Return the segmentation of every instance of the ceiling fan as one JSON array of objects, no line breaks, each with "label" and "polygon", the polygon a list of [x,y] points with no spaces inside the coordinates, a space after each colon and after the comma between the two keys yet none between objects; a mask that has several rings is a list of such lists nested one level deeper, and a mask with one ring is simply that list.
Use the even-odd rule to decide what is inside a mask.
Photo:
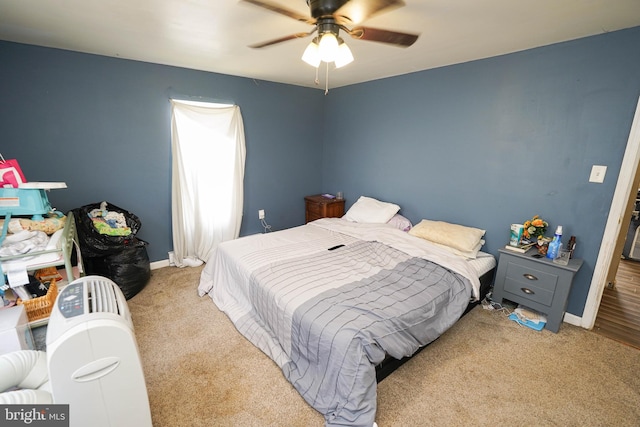
[{"label": "ceiling fan", "polygon": [[377,14],[406,5],[403,0],[305,0],[310,8],[310,16],[306,16],[265,0],[240,0],[315,26],[311,31],[293,34],[276,39],[251,45],[252,48],[261,48],[297,38],[302,38],[310,36],[317,32],[316,36],[306,49],[302,59],[311,65],[318,67],[320,61],[329,62],[335,62],[336,68],[345,65],[352,61],[353,57],[349,49],[339,35],[341,29],[353,38],[384,43],[402,47],[411,46],[417,39],[419,35],[360,26],[352,27]]}]

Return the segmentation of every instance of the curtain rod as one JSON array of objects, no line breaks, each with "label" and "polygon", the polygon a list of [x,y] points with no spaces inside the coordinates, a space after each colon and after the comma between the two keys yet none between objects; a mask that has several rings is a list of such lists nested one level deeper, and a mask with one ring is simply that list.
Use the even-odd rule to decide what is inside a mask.
[{"label": "curtain rod", "polygon": [[175,92],[173,88],[169,87],[166,92],[168,98],[168,102],[171,102],[171,100],[181,101],[202,102],[231,105],[236,105],[236,103],[232,101],[224,99],[219,98],[196,95],[187,95],[183,93],[179,93]]}]

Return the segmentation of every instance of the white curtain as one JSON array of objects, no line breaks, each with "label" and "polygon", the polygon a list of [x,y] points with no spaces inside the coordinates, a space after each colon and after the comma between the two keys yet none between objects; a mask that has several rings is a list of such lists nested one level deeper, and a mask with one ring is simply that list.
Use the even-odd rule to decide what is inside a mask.
[{"label": "white curtain", "polygon": [[174,261],[178,267],[199,265],[208,259],[218,244],[238,237],[241,225],[243,204],[243,183],[246,152],[242,116],[238,106],[197,102],[171,100],[172,108],[172,216]]}]

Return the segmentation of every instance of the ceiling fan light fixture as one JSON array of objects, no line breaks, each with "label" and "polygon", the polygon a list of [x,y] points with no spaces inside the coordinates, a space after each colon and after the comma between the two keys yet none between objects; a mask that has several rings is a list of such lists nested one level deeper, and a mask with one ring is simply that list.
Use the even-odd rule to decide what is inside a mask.
[{"label": "ceiling fan light fixture", "polygon": [[331,32],[327,32],[322,34],[320,39],[319,46],[319,51],[321,60],[325,62],[333,62],[335,59],[339,48],[338,41],[336,35]]},{"label": "ceiling fan light fixture", "polygon": [[320,64],[321,60],[320,52],[318,44],[316,43],[317,37],[311,42],[309,43],[302,56],[302,60],[313,67],[317,68]]},{"label": "ceiling fan light fixture", "polygon": [[321,61],[327,63],[326,72],[326,84],[325,95],[328,91],[329,62],[334,62],[336,68],[340,68],[354,61],[353,53],[340,37],[340,30],[348,34],[351,38],[388,44],[403,47],[411,46],[420,35],[368,27],[352,27],[372,16],[404,5],[404,0],[306,0],[310,13],[303,14],[275,4],[270,0],[240,0],[286,16],[313,26],[312,30],[307,33],[297,33],[249,46],[253,48],[262,48],[290,40],[307,37],[315,33],[315,38],[306,48],[301,59],[316,69],[316,84],[319,83],[318,74]]},{"label": "ceiling fan light fixture", "polygon": [[354,59],[353,55],[350,49],[343,40],[339,45],[337,53],[335,60],[335,64],[336,68],[340,68],[351,63]]}]

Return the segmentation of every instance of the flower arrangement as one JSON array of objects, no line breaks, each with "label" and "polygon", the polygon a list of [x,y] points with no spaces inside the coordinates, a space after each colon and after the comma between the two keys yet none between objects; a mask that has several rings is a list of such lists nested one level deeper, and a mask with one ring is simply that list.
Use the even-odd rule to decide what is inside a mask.
[{"label": "flower arrangement", "polygon": [[535,215],[531,220],[527,220],[524,224],[524,229],[523,234],[524,238],[529,240],[538,239],[538,240],[543,238],[548,226],[548,223],[537,215]]}]

